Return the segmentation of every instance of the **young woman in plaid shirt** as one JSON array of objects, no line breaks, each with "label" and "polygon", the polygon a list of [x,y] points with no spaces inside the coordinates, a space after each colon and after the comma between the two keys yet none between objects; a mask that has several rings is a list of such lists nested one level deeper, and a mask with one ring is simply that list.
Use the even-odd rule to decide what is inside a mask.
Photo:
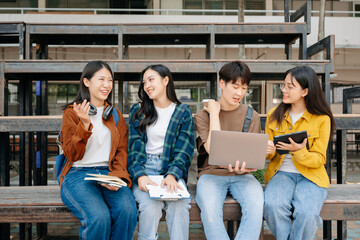
[{"label": "young woman in plaid shirt", "polygon": [[168,68],[162,65],[153,65],[144,69],[141,74],[138,94],[141,102],[133,105],[130,111],[129,118],[128,170],[131,178],[134,182],[132,189],[136,200],[139,204],[139,225],[138,240],[158,238],[157,231],[163,208],[166,212],[166,219],[171,240],[189,239],[189,219],[190,199],[174,201],[164,201],[154,200],[150,198],[146,188],[148,184],[157,185],[151,181],[148,175],[164,175],[164,179],[161,185],[166,186],[169,191],[173,192],[180,188],[178,181],[186,181],[194,150],[194,125],[191,111],[188,105],[180,103],[176,96],[173,80],[170,72]]}]

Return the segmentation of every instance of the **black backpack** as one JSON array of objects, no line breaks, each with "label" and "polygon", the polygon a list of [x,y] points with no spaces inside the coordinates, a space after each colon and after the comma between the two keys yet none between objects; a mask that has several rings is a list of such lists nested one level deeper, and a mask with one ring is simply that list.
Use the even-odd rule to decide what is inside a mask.
[{"label": "black backpack", "polygon": [[[201,140],[200,136],[199,135],[196,139],[196,144],[198,152],[197,163],[198,168],[201,168],[203,165],[208,156],[208,154],[205,149],[203,145],[200,148]],[[249,106],[248,106],[246,115],[243,127],[242,132],[248,132],[252,117],[253,113],[253,108]]]}]

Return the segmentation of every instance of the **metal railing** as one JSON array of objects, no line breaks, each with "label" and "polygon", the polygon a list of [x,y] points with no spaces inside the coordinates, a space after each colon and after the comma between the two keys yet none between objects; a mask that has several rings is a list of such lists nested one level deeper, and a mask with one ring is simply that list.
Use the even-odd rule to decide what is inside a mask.
[{"label": "metal railing", "polygon": [[[121,13],[127,14],[132,13],[136,13],[143,14],[144,12],[147,14],[157,14],[168,15],[172,14],[181,15],[191,14],[198,15],[237,15],[239,10],[213,9],[129,9],[99,8],[93,9],[95,8],[0,8],[0,13],[7,13],[24,14],[32,12],[36,12],[43,13],[47,12],[50,13],[63,12],[88,13],[96,15],[100,14]],[[262,15],[272,14],[280,15],[284,14],[284,10],[244,10],[245,15],[255,15],[257,14]],[[324,13],[328,16],[340,15],[346,15],[356,17],[360,17],[360,11],[327,11]],[[314,10],[310,12],[313,14],[317,14],[320,12],[318,10]],[[290,10],[290,14],[296,11],[294,10]]]}]

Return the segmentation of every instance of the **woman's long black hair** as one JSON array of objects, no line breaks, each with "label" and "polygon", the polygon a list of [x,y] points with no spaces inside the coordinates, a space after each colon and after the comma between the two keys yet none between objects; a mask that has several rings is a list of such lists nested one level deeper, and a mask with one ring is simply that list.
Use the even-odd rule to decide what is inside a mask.
[{"label": "woman's long black hair", "polygon": [[[334,133],[336,127],[333,115],[331,110],[326,100],[317,76],[314,70],[307,66],[301,66],[290,69],[286,72],[285,76],[290,74],[292,83],[294,78],[300,85],[304,89],[308,88],[308,93],[305,97],[305,102],[307,111],[312,114],[317,115],[328,115],[331,120],[331,133]],[[276,120],[279,125],[284,118],[286,111],[291,108],[291,104],[286,104],[282,101],[275,110],[270,117],[270,122]]]},{"label": "woman's long black hair", "polygon": [[146,71],[150,69],[157,72],[162,78],[168,77],[169,79],[168,83],[166,87],[166,93],[169,100],[174,103],[178,104],[182,103],[177,99],[176,94],[172,75],[169,69],[163,65],[159,64],[157,65],[151,65],[147,67],[141,72],[140,77],[140,84],[138,94],[140,101],[140,108],[134,115],[134,120],[140,118],[143,113],[144,117],[140,122],[139,127],[142,132],[146,132],[146,127],[154,123],[158,118],[156,109],[155,108],[153,100],[149,98],[147,94],[144,90],[144,86],[143,77]]},{"label": "woman's long black hair", "polygon": [[[63,106],[63,110],[67,108],[68,106],[73,104],[75,102],[77,103],[82,102],[86,99],[89,103],[90,101],[90,93],[88,87],[85,86],[84,82],[84,78],[87,78],[90,82],[90,80],[95,74],[95,73],[104,68],[106,68],[111,74],[112,78],[114,78],[113,72],[112,71],[110,67],[106,62],[102,61],[90,61],[85,67],[82,73],[80,80],[80,84],[79,89],[77,95],[73,101]],[[112,95],[112,91],[111,91],[108,96],[106,100],[106,102],[110,105],[112,105],[111,101]]]}]

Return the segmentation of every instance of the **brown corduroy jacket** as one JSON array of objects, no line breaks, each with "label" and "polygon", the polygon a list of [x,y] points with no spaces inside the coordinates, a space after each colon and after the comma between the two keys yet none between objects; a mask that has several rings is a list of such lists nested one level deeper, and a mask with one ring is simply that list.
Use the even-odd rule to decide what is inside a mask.
[{"label": "brown corduroy jacket", "polygon": [[[75,112],[71,104],[64,112],[60,140],[63,151],[67,161],[61,173],[60,180],[60,185],[61,185],[66,175],[75,161],[82,159],[85,153],[87,142],[91,135],[93,126],[91,123],[88,131],[84,127],[84,126]],[[104,125],[109,128],[111,135],[111,149],[109,157],[109,168],[110,172],[109,175],[120,177],[127,182],[129,187],[131,187],[131,182],[127,168],[127,160],[128,130],[124,119],[121,113],[117,110],[119,116],[119,120],[117,126],[112,115],[107,120],[103,120]],[[109,105],[105,102],[105,108]]]}]

